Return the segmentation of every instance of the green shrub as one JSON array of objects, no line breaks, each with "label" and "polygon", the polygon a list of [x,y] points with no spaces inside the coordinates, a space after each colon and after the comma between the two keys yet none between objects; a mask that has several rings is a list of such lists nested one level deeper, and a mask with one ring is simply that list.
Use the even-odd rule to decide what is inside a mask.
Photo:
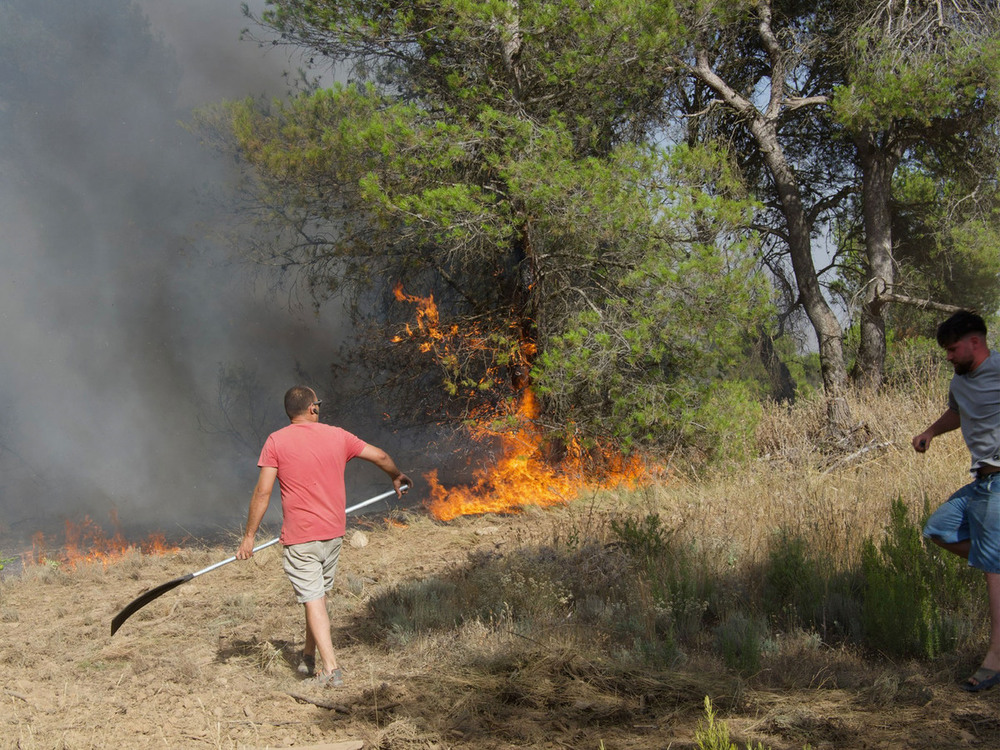
[{"label": "green shrub", "polygon": [[823,596],[822,611],[813,626],[827,642],[838,640],[849,640],[860,643],[863,639],[863,587],[859,573],[856,569],[851,571],[834,571],[826,584],[827,588]]},{"label": "green shrub", "polygon": [[715,630],[716,647],[727,667],[747,676],[758,673],[761,668],[763,653],[768,634],[767,624],[760,618],[751,616],[738,610],[731,613]]},{"label": "green shrub", "polygon": [[716,586],[711,570],[697,559],[693,548],[679,543],[670,532],[663,530],[658,514],[650,514],[641,519],[627,518],[621,521],[612,520],[611,528],[622,548],[632,560],[641,585],[648,591],[651,605],[668,611],[674,635],[682,642],[694,637],[703,629],[706,615],[714,598]]},{"label": "green shrub", "polygon": [[612,519],[610,525],[618,541],[629,555],[645,564],[653,564],[667,551],[667,544],[658,514],[648,514],[641,521],[631,517],[627,517],[623,520]]},{"label": "green shrub", "polygon": [[783,528],[772,543],[763,575],[763,606],[778,627],[788,630],[813,627],[820,618],[823,608],[823,595],[827,587],[823,571],[829,569],[817,563],[809,554],[809,547],[803,538],[791,534]]},{"label": "green shrub", "polygon": [[[705,709],[705,718],[704,722],[700,720],[695,733],[695,741],[699,750],[738,750],[737,745],[730,741],[728,725],[723,721],[718,720],[710,698],[706,696],[704,701]],[[764,750],[764,746],[759,743],[755,745],[747,744],[747,750]]]},{"label": "green shrub", "polygon": [[878,546],[871,540],[866,540],[862,552],[863,602],[862,615],[866,645],[891,655],[934,657],[955,649],[963,635],[971,631],[971,618],[976,609],[974,579],[961,558],[923,543],[920,529],[910,521],[905,504],[899,498],[893,503],[886,536]]},{"label": "green shrub", "polygon": [[782,528],[774,539],[761,576],[761,606],[775,628],[784,631],[806,630],[816,632],[825,640],[861,639],[861,588],[857,571],[838,570],[830,560],[816,555],[814,545]]},{"label": "green shrub", "polygon": [[713,385],[692,415],[684,436],[688,443],[698,447],[713,461],[724,460],[742,462],[755,457],[755,434],[763,413],[759,394],[752,384],[739,381],[719,381]]},{"label": "green shrub", "polygon": [[934,339],[917,336],[889,342],[885,365],[885,376],[887,384],[891,387],[899,387],[912,388],[914,384],[927,384],[929,393],[939,393],[947,388],[947,383],[952,373],[951,368],[944,363],[940,348]]}]

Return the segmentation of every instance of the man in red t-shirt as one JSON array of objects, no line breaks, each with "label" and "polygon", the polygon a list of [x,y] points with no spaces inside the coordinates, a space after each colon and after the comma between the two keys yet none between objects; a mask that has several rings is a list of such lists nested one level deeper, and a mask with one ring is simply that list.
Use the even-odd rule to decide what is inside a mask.
[{"label": "man in red t-shirt", "polygon": [[268,508],[275,479],[279,482],[282,508],[281,542],[284,547],[284,569],[305,612],[306,632],[303,653],[304,671],[311,671],[317,650],[323,666],[310,680],[321,686],[341,686],[343,682],[332,645],[329,616],[326,607],[326,593],[331,590],[346,523],[346,497],[344,473],[347,462],[357,457],[375,464],[390,476],[399,498],[413,484],[384,451],[368,444],[345,430],[319,422],[319,402],[314,391],[306,386],[295,386],[285,394],[284,406],[291,423],[267,437],[258,462],[260,472],[250,503],[245,535],[235,556],[240,560],[252,557],[256,532]]}]

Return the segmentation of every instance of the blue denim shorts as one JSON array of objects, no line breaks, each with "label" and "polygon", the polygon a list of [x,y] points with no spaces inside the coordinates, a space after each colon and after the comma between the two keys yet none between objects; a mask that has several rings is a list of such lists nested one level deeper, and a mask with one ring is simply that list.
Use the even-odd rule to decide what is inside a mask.
[{"label": "blue denim shorts", "polygon": [[341,548],[342,538],[336,538],[331,540],[308,542],[284,546],[283,568],[293,587],[298,603],[303,603],[322,598],[333,588],[335,574]]},{"label": "blue denim shorts", "polygon": [[989,573],[1000,573],[1000,472],[975,480],[957,491],[931,515],[924,528],[923,535],[928,538],[935,537],[946,543],[970,541],[969,565]]}]

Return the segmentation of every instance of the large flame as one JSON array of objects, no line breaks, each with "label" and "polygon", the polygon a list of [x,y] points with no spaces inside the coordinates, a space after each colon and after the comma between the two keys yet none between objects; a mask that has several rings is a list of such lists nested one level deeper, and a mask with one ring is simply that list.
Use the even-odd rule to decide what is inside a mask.
[{"label": "large flame", "polygon": [[116,512],[111,512],[111,521],[114,528],[113,534],[108,536],[104,529],[87,515],[81,522],[66,521],[64,539],[62,543],[47,539],[41,532],[35,534],[32,540],[32,549],[23,555],[24,566],[53,563],[73,568],[86,563],[101,563],[104,567],[137,550],[148,555],[160,555],[180,550],[175,546],[168,544],[164,535],[160,533],[152,533],[144,540],[137,542],[128,541],[121,529]]},{"label": "large flame", "polygon": [[554,467],[545,460],[541,436],[532,421],[537,415],[537,407],[532,391],[525,389],[519,412],[519,427],[509,432],[496,433],[484,424],[473,425],[473,437],[478,439],[493,432],[501,443],[501,455],[495,467],[474,471],[474,481],[466,486],[447,488],[440,483],[435,469],[425,476],[430,488],[429,510],[438,520],[450,520],[461,515],[514,511],[526,505],[547,506],[570,501],[585,491],[623,486],[633,487],[648,480],[650,473],[643,461],[637,457],[602,455],[604,466],[598,477],[586,465],[586,453],[576,444],[567,445],[566,456]]},{"label": "large flame", "polygon": [[[600,472],[596,471],[590,453],[574,442],[567,444],[558,463],[553,464],[546,460],[542,434],[536,423],[540,409],[530,387],[523,387],[512,414],[494,413],[477,413],[469,421],[469,437],[478,442],[499,442],[500,456],[495,467],[476,470],[470,485],[447,488],[440,483],[436,469],[424,476],[430,487],[429,511],[438,520],[450,520],[462,515],[515,511],[525,505],[546,506],[567,502],[585,491],[623,486],[633,487],[650,480],[652,471],[642,459],[607,451],[601,451]],[[433,296],[421,297],[404,294],[400,284],[395,289],[396,299],[416,304],[416,326],[407,325],[403,334],[393,338],[394,343],[412,339],[422,352],[438,354],[451,348],[450,341],[462,335],[455,325],[443,330]],[[520,344],[519,364],[529,363],[534,353],[534,344],[526,341]],[[481,345],[485,338],[475,331],[471,337],[474,346]],[[470,336],[466,333],[463,341],[470,342]]]}]

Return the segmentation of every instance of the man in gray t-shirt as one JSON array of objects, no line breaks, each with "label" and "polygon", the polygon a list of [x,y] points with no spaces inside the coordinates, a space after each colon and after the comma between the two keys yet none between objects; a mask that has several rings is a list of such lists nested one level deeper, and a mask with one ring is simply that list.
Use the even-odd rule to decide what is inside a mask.
[{"label": "man in gray t-shirt", "polygon": [[924,529],[924,536],[940,546],[967,559],[970,566],[984,570],[989,598],[991,631],[989,648],[980,668],[960,685],[966,690],[976,692],[1000,684],[1000,354],[990,351],[987,345],[987,330],[983,319],[974,313],[961,311],[939,325],[937,338],[955,372],[949,389],[948,408],[932,425],[911,440],[914,448],[920,454],[926,451],[935,436],[960,428],[971,456],[973,481],[960,489],[932,514]]}]

